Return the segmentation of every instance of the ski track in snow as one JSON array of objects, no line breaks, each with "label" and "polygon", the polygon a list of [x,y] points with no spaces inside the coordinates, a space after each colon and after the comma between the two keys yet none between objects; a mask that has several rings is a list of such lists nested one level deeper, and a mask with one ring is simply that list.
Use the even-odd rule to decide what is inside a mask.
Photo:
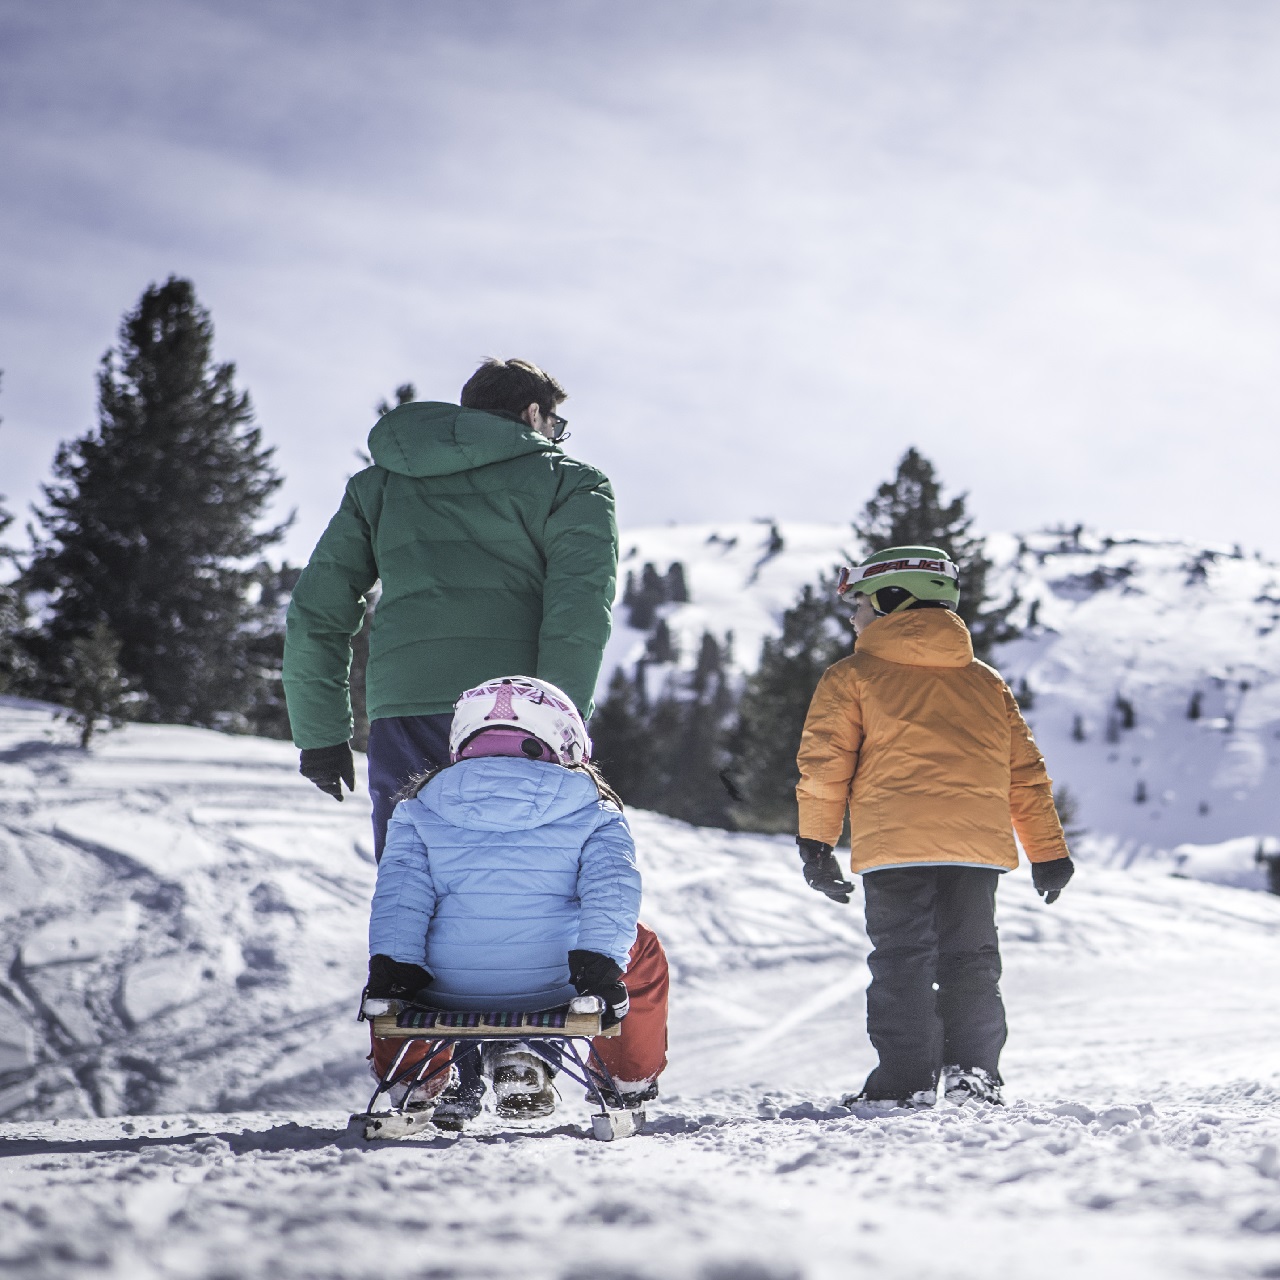
[{"label": "ski track in snow", "polygon": [[370,1146],[345,1128],[369,1094],[363,1030],[354,1021],[372,870],[364,796],[337,806],[298,777],[289,745],[178,728],[131,726],[81,753],[44,708],[0,698],[0,1116],[0,1273],[22,1277],[548,1277],[554,1280],[776,1280],[873,1274],[906,1278],[1280,1276],[1280,898],[1169,877],[1164,868],[1083,866],[1059,904],[1045,909],[1021,870],[1002,881],[1000,915],[1011,1038],[1003,1061],[1011,1105],[886,1115],[840,1108],[874,1061],[863,1027],[866,943],[859,905],[843,909],[804,887],[789,840],[705,831],[640,812],[632,815],[645,875],[645,917],[663,937],[674,969],[670,1068],[646,1135],[609,1146],[586,1137],[587,1106],[571,1089],[548,1130],[485,1119],[472,1134]]}]

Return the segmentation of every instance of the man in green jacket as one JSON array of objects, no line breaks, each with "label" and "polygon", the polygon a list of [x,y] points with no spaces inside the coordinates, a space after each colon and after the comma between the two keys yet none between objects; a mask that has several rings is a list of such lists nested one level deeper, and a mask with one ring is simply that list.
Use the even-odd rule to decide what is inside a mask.
[{"label": "man in green jacket", "polygon": [[565,689],[585,717],[592,711],[593,691],[610,631],[618,549],[613,493],[604,474],[562,453],[565,422],[555,411],[566,395],[556,380],[529,362],[486,360],[461,390],[461,405],[411,401],[384,414],[368,437],[373,465],[354,476],[294,590],[287,620],[283,679],[294,742],[301,750],[301,772],[338,801],[354,786],[350,692],[351,638],[363,624],[366,595],[379,579],[383,588],[373,620],[367,675],[369,783],[374,813],[375,855],[380,858],[395,797],[411,775],[448,762],[448,732],[454,700],[463,690],[502,675],[532,674]]}]

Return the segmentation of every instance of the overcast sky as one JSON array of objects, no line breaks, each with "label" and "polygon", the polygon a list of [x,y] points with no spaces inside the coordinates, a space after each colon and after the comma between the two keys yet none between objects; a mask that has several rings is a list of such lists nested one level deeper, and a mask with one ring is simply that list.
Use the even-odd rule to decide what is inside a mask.
[{"label": "overcast sky", "polygon": [[410,379],[422,398],[450,399],[485,354],[525,355],[566,384],[573,451],[612,475],[623,524],[764,517],[849,519],[909,445],[921,447],[989,529],[1021,529],[1061,520],[1190,536],[1280,553],[1275,497],[1280,454],[1280,6],[1269,0],[662,0],[253,0],[0,0],[0,489],[19,510],[36,495],[58,442],[94,425],[95,365],[144,287],[173,273],[190,277],[215,320],[217,357],[235,362],[286,479],[280,506],[299,510],[285,554],[303,560],[337,503],[380,398]]}]

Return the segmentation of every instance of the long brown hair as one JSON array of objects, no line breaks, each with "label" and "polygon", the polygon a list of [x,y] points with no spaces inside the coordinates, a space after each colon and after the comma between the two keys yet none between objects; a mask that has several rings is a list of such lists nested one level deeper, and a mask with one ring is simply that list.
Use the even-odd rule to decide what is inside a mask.
[{"label": "long brown hair", "polygon": [[[576,764],[566,766],[562,766],[572,771],[585,773],[595,785],[600,799],[617,807],[618,811],[623,811],[624,805],[616,790],[609,784],[598,767],[593,762],[585,760]],[[396,802],[416,797],[427,784],[442,771],[457,763],[456,761],[446,765],[432,767],[410,778],[395,798]]]}]

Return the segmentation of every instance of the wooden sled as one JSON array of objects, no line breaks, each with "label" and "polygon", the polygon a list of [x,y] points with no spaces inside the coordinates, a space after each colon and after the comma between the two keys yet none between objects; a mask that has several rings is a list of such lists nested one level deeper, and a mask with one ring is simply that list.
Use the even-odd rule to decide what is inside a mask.
[{"label": "wooden sled", "polygon": [[[635,1135],[646,1123],[643,1109],[610,1108],[600,1080],[614,1097],[618,1092],[611,1075],[591,1041],[596,1036],[612,1037],[621,1033],[620,1023],[606,1030],[600,1027],[605,1003],[597,996],[584,996],[561,1008],[528,1012],[435,1010],[398,1001],[366,998],[362,1004],[360,1019],[371,1021],[375,1037],[404,1040],[399,1053],[377,1084],[366,1112],[351,1117],[351,1126],[361,1128],[366,1141],[395,1140],[415,1136],[433,1129],[429,1107],[413,1108],[414,1094],[448,1070],[461,1058],[479,1052],[484,1041],[520,1045],[585,1087],[599,1109],[592,1117],[592,1137],[603,1142]],[[408,1086],[397,1107],[377,1111],[379,1100],[399,1085]],[[425,1043],[429,1048],[420,1062],[402,1066],[413,1043]],[[434,1057],[447,1048],[454,1050],[450,1060],[433,1066]],[[554,1048],[557,1059],[538,1049]]]}]

